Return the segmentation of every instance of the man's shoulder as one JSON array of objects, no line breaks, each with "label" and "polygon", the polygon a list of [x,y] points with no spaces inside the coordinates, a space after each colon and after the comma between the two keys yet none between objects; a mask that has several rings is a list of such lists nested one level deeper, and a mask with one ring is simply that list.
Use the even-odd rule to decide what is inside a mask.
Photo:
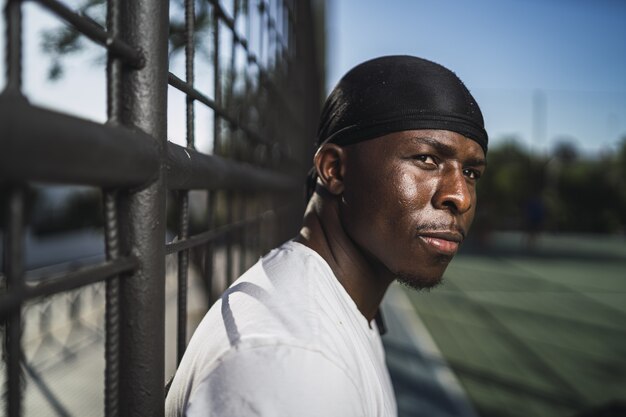
[{"label": "man's shoulder", "polygon": [[[270,281],[273,287],[278,288],[286,287],[290,292],[297,288],[301,294],[311,288],[311,284],[319,284],[327,281],[331,279],[336,280],[326,261],[316,252],[306,246],[294,241],[289,241],[271,251],[260,260],[259,264],[265,277]],[[246,279],[246,274],[240,278]]]},{"label": "man's shoulder", "polygon": [[222,340],[232,347],[241,341],[250,339],[291,341],[295,343],[314,344],[320,342],[323,323],[342,316],[341,304],[344,300],[332,292],[335,286],[339,285],[319,256],[296,242],[288,242],[263,257],[228,288],[207,314],[193,337],[216,342]]},{"label": "man's shoulder", "polygon": [[296,242],[287,242],[262,258],[236,281],[222,296],[220,301],[222,310],[230,311],[235,319],[242,323],[250,321],[255,322],[255,328],[264,328],[258,324],[273,322],[291,332],[299,332],[303,327],[309,335],[317,329],[316,322],[327,318],[328,314],[342,314],[338,309],[346,300],[338,289],[340,285],[323,259],[312,250]]}]

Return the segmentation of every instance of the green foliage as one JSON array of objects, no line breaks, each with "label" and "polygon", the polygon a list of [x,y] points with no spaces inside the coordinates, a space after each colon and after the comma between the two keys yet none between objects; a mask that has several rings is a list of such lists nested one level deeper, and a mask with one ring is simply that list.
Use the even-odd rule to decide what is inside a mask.
[{"label": "green foliage", "polygon": [[487,171],[478,185],[479,208],[476,222],[479,229],[522,229],[528,226],[529,208],[533,201],[539,201],[545,211],[540,227],[545,230],[602,233],[621,233],[626,226],[626,137],[617,153],[596,159],[582,157],[572,143],[559,143],[555,148],[552,156],[548,157],[530,154],[513,139],[489,150]]},{"label": "green foliage", "polygon": [[[42,35],[41,48],[42,52],[50,57],[50,64],[48,70],[48,78],[52,81],[58,80],[64,76],[64,59],[71,55],[77,55],[85,51],[88,40],[72,27],[63,25],[51,30],[44,31]],[[209,2],[202,0],[196,0],[195,5],[194,34],[194,42],[195,50],[203,59],[208,59],[210,55],[207,35],[211,27],[211,16]],[[169,34],[169,49],[170,57],[184,50],[185,42],[184,0],[172,1]],[[106,27],[106,0],[84,0],[81,6],[77,9],[78,13],[86,17],[94,23],[102,28]],[[104,57],[104,53],[97,59],[101,62]]]},{"label": "green foliage", "polygon": [[[51,80],[59,80],[64,74],[63,60],[65,56],[73,55],[77,55],[85,49],[85,39],[72,26],[60,26],[62,27],[44,31],[42,34],[41,48],[44,54],[50,55],[50,65],[48,69],[48,78]],[[78,8],[78,13],[89,19],[96,25],[104,27],[105,23],[105,0],[85,0],[82,5]]]}]

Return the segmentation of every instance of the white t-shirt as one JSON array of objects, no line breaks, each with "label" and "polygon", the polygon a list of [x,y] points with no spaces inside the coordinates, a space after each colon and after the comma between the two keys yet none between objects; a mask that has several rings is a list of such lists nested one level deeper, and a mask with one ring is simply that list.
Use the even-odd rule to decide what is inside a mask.
[{"label": "white t-shirt", "polygon": [[194,334],[176,374],[166,401],[166,416],[228,416],[245,417],[254,416],[275,417],[282,416],[305,417],[390,417],[398,415],[379,333],[374,322],[369,323],[319,254],[304,245],[291,241],[270,252],[237,280],[208,312]]},{"label": "white t-shirt", "polygon": [[322,257],[307,247],[295,242],[288,242],[260,260],[231,286],[205,316],[192,338],[174,379],[166,401],[166,416],[229,416],[244,417],[255,416],[274,417],[283,416],[306,417],[391,417],[397,415],[395,399],[384,358],[384,352],[375,322],[368,323]]}]

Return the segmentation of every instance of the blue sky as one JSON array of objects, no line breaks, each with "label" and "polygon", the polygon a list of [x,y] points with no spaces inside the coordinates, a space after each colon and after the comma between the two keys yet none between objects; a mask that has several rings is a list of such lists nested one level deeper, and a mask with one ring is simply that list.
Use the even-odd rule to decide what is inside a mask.
[{"label": "blue sky", "polygon": [[[327,0],[328,27],[327,88],[331,89],[341,75],[358,63],[376,56],[391,54],[410,54],[424,57],[440,63],[455,71],[470,89],[482,108],[493,145],[512,136],[536,151],[547,152],[556,142],[565,138],[589,153],[610,152],[626,134],[626,0],[413,0]],[[106,121],[104,67],[93,63],[101,49],[92,45],[80,57],[67,59],[67,76],[58,83],[50,83],[46,80],[47,58],[43,56],[40,47],[42,29],[58,27],[58,22],[33,2],[25,2],[24,89],[33,102],[99,121]],[[185,127],[183,108],[184,96],[170,90],[170,110],[168,138],[183,144]],[[210,113],[197,105],[198,138],[208,137],[198,131],[210,131]],[[197,144],[207,152],[211,146],[209,139]],[[4,62],[0,66],[0,86],[4,83]],[[66,0],[69,5],[77,5],[80,0]],[[4,45],[0,43],[0,54],[4,55]],[[0,34],[5,32],[0,21]]]},{"label": "blue sky", "polygon": [[619,0],[479,0],[472,1],[446,0],[410,1],[406,0],[328,0],[328,60],[327,89],[332,88],[342,74],[358,63],[378,55],[407,54],[420,56],[440,63],[455,71],[470,89],[483,109],[488,129],[494,144],[508,137],[516,137],[523,143],[539,151],[548,151],[558,140],[570,140],[589,153],[606,152],[614,148],[620,137],[626,136],[626,2]]}]

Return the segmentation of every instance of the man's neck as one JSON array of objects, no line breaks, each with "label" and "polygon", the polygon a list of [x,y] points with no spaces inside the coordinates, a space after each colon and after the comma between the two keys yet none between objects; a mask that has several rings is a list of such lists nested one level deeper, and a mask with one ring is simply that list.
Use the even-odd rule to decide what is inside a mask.
[{"label": "man's neck", "polygon": [[373,264],[346,233],[340,221],[336,202],[316,195],[307,208],[303,222],[303,226],[295,241],[305,245],[314,250],[327,262],[336,277],[354,301],[360,311],[369,322],[375,317],[387,288],[394,278],[390,272],[382,266]]}]

